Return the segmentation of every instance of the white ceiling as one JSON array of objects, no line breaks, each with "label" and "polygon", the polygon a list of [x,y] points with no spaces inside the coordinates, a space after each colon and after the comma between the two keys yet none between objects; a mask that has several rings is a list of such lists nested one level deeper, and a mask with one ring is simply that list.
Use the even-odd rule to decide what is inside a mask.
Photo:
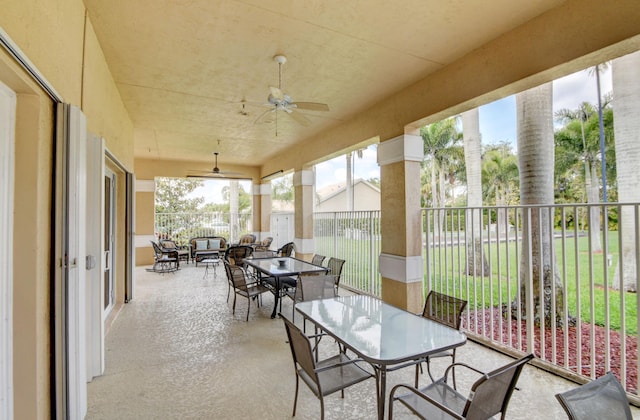
[{"label": "white ceiling", "polygon": [[[504,33],[563,2],[559,0],[357,0],[136,0],[120,1],[84,0],[107,61],[135,128],[135,157],[212,161],[214,151],[220,151],[220,162],[259,165],[286,147],[339,123],[417,81]],[[311,120],[311,125],[304,126],[278,111],[278,136],[274,122],[253,124],[264,109],[270,86],[278,86],[278,65],[272,60],[275,54],[285,54],[288,61],[283,67],[283,90],[296,101],[328,103],[330,112],[299,111]]]}]

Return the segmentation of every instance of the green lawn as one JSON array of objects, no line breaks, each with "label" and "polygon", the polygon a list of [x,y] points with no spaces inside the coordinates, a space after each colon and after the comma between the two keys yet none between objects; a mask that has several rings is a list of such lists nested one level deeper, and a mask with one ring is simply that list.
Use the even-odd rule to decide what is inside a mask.
[{"label": "green lawn", "polygon": [[[561,240],[556,240],[557,267],[561,280],[566,286],[566,297],[569,314],[576,316],[576,309],[580,304],[582,321],[590,322],[594,320],[597,325],[605,325],[607,310],[610,329],[621,330],[621,295],[625,300],[624,305],[626,329],[627,334],[637,335],[637,310],[636,293],[623,293],[604,286],[605,266],[609,285],[613,284],[618,256],[618,232],[611,232],[608,239],[609,245],[608,253],[611,258],[611,265],[607,266],[607,257],[603,254],[594,254],[589,262],[588,237],[568,238],[563,249]],[[439,279],[436,288],[452,294],[459,295],[468,300],[470,308],[486,308],[511,302],[514,298],[517,290],[517,263],[521,245],[511,241],[508,245],[506,243],[486,245],[484,251],[491,266],[491,275],[485,278],[462,275],[458,275],[459,270],[464,272],[464,248],[451,247],[430,249],[431,256],[434,261],[432,277]],[[593,307],[591,307],[591,293],[593,293]]]}]

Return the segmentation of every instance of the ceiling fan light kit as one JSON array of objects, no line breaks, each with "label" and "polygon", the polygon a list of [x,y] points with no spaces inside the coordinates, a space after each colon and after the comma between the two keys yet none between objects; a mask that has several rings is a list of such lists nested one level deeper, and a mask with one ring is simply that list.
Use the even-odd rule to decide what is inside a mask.
[{"label": "ceiling fan light kit", "polygon": [[293,119],[304,126],[311,124],[311,119],[295,111],[300,110],[320,111],[329,112],[328,104],[312,102],[294,102],[291,96],[285,93],[282,88],[282,65],[287,62],[286,56],[279,54],[272,58],[279,65],[278,82],[278,87],[270,86],[270,93],[267,98],[268,104],[265,105],[271,108],[264,112],[256,119],[254,123],[267,122],[271,122],[269,117],[275,113],[276,132],[276,136],[278,135],[277,118],[278,111],[283,111]]}]

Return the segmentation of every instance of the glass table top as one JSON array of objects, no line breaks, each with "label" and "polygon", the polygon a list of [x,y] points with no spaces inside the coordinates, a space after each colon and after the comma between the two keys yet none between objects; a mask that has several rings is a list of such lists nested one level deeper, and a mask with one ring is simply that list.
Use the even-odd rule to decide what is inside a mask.
[{"label": "glass table top", "polygon": [[244,262],[249,265],[254,267],[272,276],[281,276],[302,273],[321,271],[327,271],[326,267],[321,267],[299,259],[288,257],[275,257],[273,258],[259,258],[245,259]]},{"label": "glass table top", "polygon": [[364,359],[372,363],[387,365],[409,360],[459,346],[466,342],[466,336],[459,331],[401,309],[370,296],[356,295],[296,303],[296,310],[357,353]]}]

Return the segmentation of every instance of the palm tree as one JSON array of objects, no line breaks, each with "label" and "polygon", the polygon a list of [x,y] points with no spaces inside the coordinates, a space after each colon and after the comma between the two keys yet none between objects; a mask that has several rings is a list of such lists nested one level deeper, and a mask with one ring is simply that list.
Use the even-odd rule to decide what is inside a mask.
[{"label": "palm tree", "polygon": [[[552,107],[552,83],[546,83],[516,95],[518,138],[518,151],[520,174],[520,196],[522,204],[554,204],[553,168],[554,162]],[[554,260],[549,219],[549,213],[543,209],[532,209],[529,214],[523,212],[523,238],[530,238],[523,241],[522,249],[521,268],[520,308],[513,306],[527,315],[533,316],[537,323],[543,320],[547,326],[555,326],[562,318],[562,312],[564,295],[561,280]],[[527,293],[533,295],[533,307],[527,308]],[[556,295],[556,308],[551,307],[551,298]],[[544,293],[539,293],[541,279]]]},{"label": "palm tree", "polygon": [[474,238],[474,241],[467,241],[467,274],[486,276],[490,274],[490,268],[483,252],[480,234],[482,223],[481,213],[482,199],[482,189],[481,140],[479,126],[479,111],[477,107],[462,114],[465,164],[467,185],[467,206],[474,209],[466,211],[465,220],[465,228],[467,237]]},{"label": "palm tree", "polygon": [[[484,200],[488,204],[493,204],[497,206],[504,206],[517,203],[519,177],[518,162],[517,156],[513,152],[510,145],[505,142],[500,144],[488,146],[483,154],[482,165],[482,180]],[[502,222],[501,215],[502,212],[498,212],[498,224]]]},{"label": "palm tree", "polygon": [[[570,155],[576,156],[583,162],[585,187],[587,203],[595,204],[600,202],[600,185],[597,173],[600,151],[600,144],[597,136],[587,135],[585,125],[596,115],[596,111],[590,103],[583,102],[578,109],[574,110],[563,109],[556,112],[556,119],[565,123],[564,129],[556,132],[556,143],[561,143],[565,145],[565,154],[570,147],[576,151]],[[590,238],[594,252],[602,252],[602,247],[600,237],[600,208],[596,206],[590,208],[589,226]],[[562,155],[565,163],[569,155]]]},{"label": "palm tree", "polygon": [[[430,201],[431,207],[436,208],[444,207],[446,204],[446,179],[450,184],[454,177],[455,172],[460,169],[458,164],[451,164],[454,162],[459,162],[463,152],[459,144],[461,137],[457,129],[455,117],[439,121],[421,128],[420,133],[423,140],[425,160],[423,162],[423,168],[428,167],[430,171],[430,177],[428,177],[431,186],[430,197]],[[440,214],[434,221],[434,231],[439,234],[443,231],[442,226],[444,219],[444,214]],[[423,176],[423,180],[427,177]]]},{"label": "palm tree", "polygon": [[[615,122],[614,127],[615,137],[617,176],[619,202],[640,202],[640,172],[636,169],[640,158],[639,138],[640,134],[640,118],[638,118],[640,95],[640,79],[638,75],[640,68],[640,52],[636,52],[614,60],[612,64],[612,79],[613,83]],[[622,258],[624,265],[622,272],[624,287],[625,291],[636,291],[636,252],[634,240],[634,210],[629,206],[624,206],[620,215],[620,227],[622,246]],[[619,266],[617,270],[619,276]]]}]

